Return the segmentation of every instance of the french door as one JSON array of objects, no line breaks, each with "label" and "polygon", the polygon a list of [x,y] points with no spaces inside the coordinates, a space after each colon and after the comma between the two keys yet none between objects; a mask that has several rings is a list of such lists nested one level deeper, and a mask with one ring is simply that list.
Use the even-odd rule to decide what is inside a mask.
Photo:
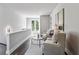
[{"label": "french door", "polygon": [[38,36],[40,29],[39,31],[40,25],[39,18],[35,19],[32,19],[32,23],[31,21],[32,27],[32,35],[33,37],[37,37],[37,34]]}]

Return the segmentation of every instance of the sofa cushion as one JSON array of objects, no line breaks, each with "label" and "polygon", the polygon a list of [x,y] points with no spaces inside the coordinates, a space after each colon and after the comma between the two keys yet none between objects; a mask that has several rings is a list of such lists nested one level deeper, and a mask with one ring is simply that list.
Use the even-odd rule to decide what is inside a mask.
[{"label": "sofa cushion", "polygon": [[64,49],[65,45],[66,33],[62,32],[60,33],[58,33],[58,39],[59,45],[60,43],[62,47],[63,47]]}]

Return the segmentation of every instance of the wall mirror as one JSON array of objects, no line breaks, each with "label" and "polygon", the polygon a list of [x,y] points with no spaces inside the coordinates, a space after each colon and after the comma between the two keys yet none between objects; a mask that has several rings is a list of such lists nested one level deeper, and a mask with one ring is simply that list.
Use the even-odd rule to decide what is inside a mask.
[{"label": "wall mirror", "polygon": [[57,24],[59,28],[59,30],[65,31],[64,30],[64,8],[61,10],[54,16],[56,16],[55,20],[56,18],[55,23],[56,24]]}]

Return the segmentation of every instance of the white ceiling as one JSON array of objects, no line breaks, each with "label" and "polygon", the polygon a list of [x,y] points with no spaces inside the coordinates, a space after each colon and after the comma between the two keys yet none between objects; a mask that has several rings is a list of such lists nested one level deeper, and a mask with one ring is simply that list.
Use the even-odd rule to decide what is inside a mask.
[{"label": "white ceiling", "polygon": [[54,8],[55,8],[57,4],[55,3],[18,3],[14,4],[16,3],[12,4],[14,3],[11,3],[7,4],[0,4],[1,5],[5,6],[19,13],[27,15],[49,15]]}]

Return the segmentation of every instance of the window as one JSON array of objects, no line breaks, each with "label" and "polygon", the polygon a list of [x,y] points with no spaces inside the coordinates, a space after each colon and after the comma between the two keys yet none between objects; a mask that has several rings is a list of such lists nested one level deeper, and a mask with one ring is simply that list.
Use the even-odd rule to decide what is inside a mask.
[{"label": "window", "polygon": [[32,31],[36,30],[35,29],[35,21],[33,19],[32,24]]},{"label": "window", "polygon": [[39,29],[39,21],[37,20],[32,20],[32,31],[38,31]]},{"label": "window", "polygon": [[36,31],[40,30],[39,29],[39,23],[40,22],[36,21]]}]

